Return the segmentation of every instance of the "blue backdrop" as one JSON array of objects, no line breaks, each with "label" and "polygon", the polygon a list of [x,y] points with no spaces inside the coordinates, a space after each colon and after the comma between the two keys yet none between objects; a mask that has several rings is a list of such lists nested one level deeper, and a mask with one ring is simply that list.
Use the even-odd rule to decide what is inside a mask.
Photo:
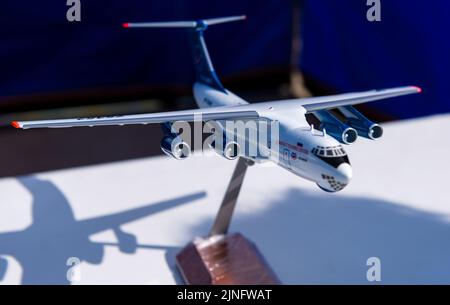
[{"label": "blue backdrop", "polygon": [[[141,0],[126,1],[110,0],[81,0],[81,22],[69,23],[66,18],[66,1],[43,0],[27,4],[13,0],[2,0],[0,36],[2,40],[0,47],[1,68],[0,79],[0,96],[90,88],[147,84],[174,84],[192,82],[193,70],[187,36],[184,30],[176,29],[153,30],[145,29],[123,29],[121,23],[131,21],[177,20],[247,14],[249,18],[246,22],[214,27],[205,34],[217,70],[225,75],[262,67],[284,65],[289,55],[289,32],[290,2],[271,0],[262,1],[172,0],[161,1]],[[278,25],[278,20],[287,20]],[[277,25],[270,28],[269,23]]]},{"label": "blue backdrop", "polygon": [[422,95],[409,96],[377,103],[373,105],[397,117],[406,118],[450,111],[450,104],[448,100],[448,72],[450,68],[450,1],[444,0],[422,1],[396,0],[381,0],[381,22],[368,22],[366,18],[367,7],[366,0],[348,0],[344,1],[328,0],[306,0],[304,11],[304,46],[302,60],[302,65],[305,72],[341,91],[361,90],[411,84],[421,86],[424,91]]},{"label": "blue backdrop", "polygon": [[[11,96],[71,90],[117,87],[130,85],[189,84],[194,78],[186,36],[183,30],[142,30],[121,28],[121,23],[129,21],[172,20],[247,14],[249,18],[244,22],[215,27],[205,34],[219,75],[233,75],[241,72],[288,65],[290,52],[291,1],[273,0],[258,1],[176,0],[159,1],[143,0],[81,0],[82,23],[69,23],[66,19],[66,1],[43,0],[29,3],[12,0],[2,0],[0,11],[0,72],[0,96]],[[301,65],[306,73],[341,92],[410,84],[422,86],[425,94],[374,104],[380,109],[395,116],[403,118],[450,111],[450,105],[447,101],[447,72],[450,67],[450,45],[448,32],[450,27],[450,1],[436,0],[432,2],[401,0],[382,0],[382,22],[369,23],[366,19],[366,0],[303,0],[303,49]]]}]

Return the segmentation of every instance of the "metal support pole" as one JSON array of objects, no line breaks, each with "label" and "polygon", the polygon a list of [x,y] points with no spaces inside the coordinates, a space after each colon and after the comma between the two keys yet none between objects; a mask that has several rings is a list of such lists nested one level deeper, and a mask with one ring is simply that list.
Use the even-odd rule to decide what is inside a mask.
[{"label": "metal support pole", "polygon": [[245,175],[248,167],[254,164],[254,162],[240,157],[238,161],[234,171],[231,179],[229,183],[225,194],[211,230],[209,236],[219,235],[223,235],[227,234],[230,225],[234,210]]}]

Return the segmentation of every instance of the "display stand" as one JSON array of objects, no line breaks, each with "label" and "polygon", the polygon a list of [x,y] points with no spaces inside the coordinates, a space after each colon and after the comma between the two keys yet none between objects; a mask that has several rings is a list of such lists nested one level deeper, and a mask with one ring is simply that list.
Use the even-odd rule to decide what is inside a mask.
[{"label": "display stand", "polygon": [[247,169],[253,162],[243,158],[239,158],[221,205],[209,234],[207,237],[197,238],[186,246],[176,257],[177,264],[180,271],[186,284],[199,285],[213,285],[222,284],[245,285],[263,285],[280,284],[278,279],[254,244],[239,233],[228,234],[230,224],[239,194]]}]

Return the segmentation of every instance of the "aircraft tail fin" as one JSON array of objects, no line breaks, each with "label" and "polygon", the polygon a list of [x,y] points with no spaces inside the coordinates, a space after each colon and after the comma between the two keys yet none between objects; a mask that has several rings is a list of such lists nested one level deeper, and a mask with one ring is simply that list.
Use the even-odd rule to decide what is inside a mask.
[{"label": "aircraft tail fin", "polygon": [[208,26],[237,21],[245,20],[247,16],[230,16],[232,17],[227,17],[208,19],[193,21],[156,22],[136,23],[124,23],[122,27],[129,28],[185,28],[190,30],[192,53],[196,74],[197,81],[210,86],[218,90],[225,92],[225,90],[218,77],[215,71],[210,58],[204,38],[203,33],[208,27]]}]

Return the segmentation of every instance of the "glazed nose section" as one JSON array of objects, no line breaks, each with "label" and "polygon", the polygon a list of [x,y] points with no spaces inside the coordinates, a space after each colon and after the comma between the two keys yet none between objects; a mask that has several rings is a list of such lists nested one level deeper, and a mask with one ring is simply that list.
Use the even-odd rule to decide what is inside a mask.
[{"label": "glazed nose section", "polygon": [[343,189],[347,186],[350,181],[352,177],[352,166],[348,163],[342,163],[330,174],[322,174],[322,180],[317,183],[320,188],[325,191],[330,192],[337,192]]},{"label": "glazed nose section", "polygon": [[348,184],[350,181],[352,177],[353,173],[351,165],[347,163],[342,163],[342,164],[338,166],[337,171],[337,177],[336,177],[338,181],[344,184]]}]

